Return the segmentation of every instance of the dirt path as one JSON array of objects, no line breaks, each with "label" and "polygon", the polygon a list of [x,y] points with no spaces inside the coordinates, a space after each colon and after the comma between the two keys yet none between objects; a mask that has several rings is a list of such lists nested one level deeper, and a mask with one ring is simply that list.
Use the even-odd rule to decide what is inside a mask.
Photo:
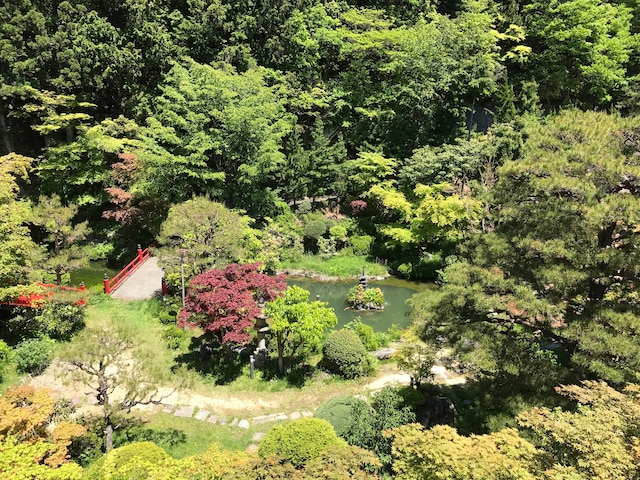
[{"label": "dirt path", "polygon": [[[202,394],[188,389],[177,391],[164,387],[159,387],[158,392],[162,399],[161,405],[140,406],[136,410],[151,413],[162,411],[166,413],[189,412],[193,415],[200,411],[212,412],[221,417],[257,417],[292,414],[296,412],[312,412],[319,405],[335,395],[355,394],[380,390],[385,386],[410,385],[410,375],[401,372],[392,364],[385,364],[374,378],[365,383],[326,389],[316,388],[312,385],[299,390],[291,389],[278,392],[249,392],[243,397],[243,392],[231,392],[227,387],[214,387],[217,391],[213,394]],[[99,408],[94,393],[90,388],[81,383],[70,381],[65,371],[65,366],[56,360],[40,375],[30,378],[27,383],[36,387],[51,389],[55,397],[71,400],[82,413],[96,412]],[[432,370],[435,383],[446,384],[464,383],[464,378],[453,374],[437,364]],[[124,392],[115,391],[114,395],[115,399]]]}]

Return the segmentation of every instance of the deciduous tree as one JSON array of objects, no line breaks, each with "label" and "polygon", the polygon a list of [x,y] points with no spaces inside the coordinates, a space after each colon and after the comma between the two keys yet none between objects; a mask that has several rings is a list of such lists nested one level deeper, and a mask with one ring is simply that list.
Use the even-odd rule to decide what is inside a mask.
[{"label": "deciduous tree", "polygon": [[303,359],[320,348],[322,344],[323,336],[326,330],[336,325],[338,320],[332,308],[328,307],[326,302],[315,301],[309,302],[309,292],[297,286],[288,286],[283,294],[265,305],[264,312],[269,319],[270,332],[275,335],[278,355],[278,367],[281,374],[285,372],[285,359]]},{"label": "deciduous tree", "polygon": [[0,287],[4,287],[10,284],[15,284],[26,281],[35,259],[33,255],[38,253],[38,249],[32,240],[27,224],[31,216],[30,204],[19,197],[19,186],[16,180],[28,178],[28,171],[34,159],[15,154],[0,157],[0,216],[3,220],[0,224]]},{"label": "deciduous tree", "polygon": [[224,270],[214,269],[198,275],[190,281],[185,301],[185,307],[180,312],[177,323],[181,326],[200,327],[209,335],[213,336],[222,346],[229,347],[236,345],[245,345],[252,340],[252,330],[256,316],[262,313],[257,300],[272,301],[286,288],[283,276],[270,276],[260,272],[260,264],[248,264],[244,265],[230,264]]}]

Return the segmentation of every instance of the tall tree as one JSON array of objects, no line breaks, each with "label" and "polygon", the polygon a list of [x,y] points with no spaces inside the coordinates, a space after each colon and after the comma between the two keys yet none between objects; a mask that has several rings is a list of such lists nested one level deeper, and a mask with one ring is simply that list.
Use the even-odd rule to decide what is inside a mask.
[{"label": "tall tree", "polygon": [[638,162],[640,121],[607,114],[570,110],[541,124],[530,125],[523,160],[507,163],[498,171],[500,179],[492,190],[492,213],[495,230],[468,243],[463,261],[444,269],[442,295],[416,312],[417,320],[425,320],[425,335],[430,338],[444,336],[462,352],[485,358],[484,368],[495,371],[503,368],[502,360],[510,359],[511,368],[519,368],[511,361],[519,356],[549,358],[555,357],[548,348],[555,346],[569,353],[572,367],[582,374],[594,374],[617,383],[636,378],[640,368],[640,347],[635,339],[640,329],[640,304],[637,300],[636,286],[640,276],[637,226],[640,222],[640,166]]},{"label": "tall tree", "polygon": [[65,274],[82,267],[88,263],[88,256],[79,242],[85,239],[90,232],[87,221],[75,224],[73,220],[78,211],[78,207],[74,205],[64,206],[57,194],[50,197],[41,196],[38,203],[34,208],[32,222],[42,228],[46,234],[45,241],[50,245],[42,268],[48,273],[54,273],[56,284],[61,285]]},{"label": "tall tree", "polygon": [[532,48],[531,63],[531,74],[539,84],[541,98],[553,104],[571,104],[588,107],[607,105],[618,99],[626,83],[626,67],[636,41],[631,34],[631,13],[625,2],[606,2],[599,0],[578,0],[564,1],[555,0],[551,1],[535,1],[525,7],[525,14],[528,37],[527,42]]},{"label": "tall tree", "polygon": [[31,207],[29,202],[20,198],[18,180],[22,179],[26,181],[33,159],[15,154],[0,157],[0,216],[3,220],[0,224],[0,287],[27,281],[28,274],[36,261],[38,250],[30,235],[27,224],[31,216]]},{"label": "tall tree", "polygon": [[257,68],[238,75],[229,65],[216,68],[187,60],[184,65],[175,64],[160,88],[163,93],[155,99],[154,111],[143,133],[145,141],[138,154],[144,172],[138,186],[153,196],[163,196],[173,202],[184,201],[192,196],[209,194],[214,199],[222,200],[229,208],[243,208],[253,215],[265,216],[274,213],[274,180],[285,159],[280,149],[283,137],[292,128],[292,117],[285,112],[283,96],[278,85],[267,86],[267,72]]}]

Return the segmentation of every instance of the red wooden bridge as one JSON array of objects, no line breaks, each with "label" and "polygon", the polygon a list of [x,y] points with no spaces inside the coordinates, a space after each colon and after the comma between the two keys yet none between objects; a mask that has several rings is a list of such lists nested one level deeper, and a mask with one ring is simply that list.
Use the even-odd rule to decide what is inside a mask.
[{"label": "red wooden bridge", "polygon": [[104,292],[116,298],[130,300],[148,299],[158,295],[165,295],[163,279],[164,273],[162,269],[158,266],[157,258],[150,255],[149,248],[143,249],[138,244],[137,254],[135,258],[116,275],[110,280],[105,273],[104,280]]}]

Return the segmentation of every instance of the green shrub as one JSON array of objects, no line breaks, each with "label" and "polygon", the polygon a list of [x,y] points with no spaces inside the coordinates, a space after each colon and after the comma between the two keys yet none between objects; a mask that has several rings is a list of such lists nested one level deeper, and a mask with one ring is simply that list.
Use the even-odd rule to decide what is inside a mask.
[{"label": "green shrub", "polygon": [[327,232],[327,227],[324,221],[320,220],[312,220],[304,225],[304,236],[310,238],[317,239],[323,236]]},{"label": "green shrub", "polygon": [[327,338],[323,347],[323,364],[325,368],[331,372],[342,376],[349,379],[356,378],[370,374],[373,370],[373,358],[368,353],[362,342],[358,336],[354,331],[346,329],[341,329],[330,334]]},{"label": "green shrub", "polygon": [[344,328],[352,330],[357,334],[367,351],[374,351],[380,348],[379,335],[376,334],[372,327],[363,323],[359,317],[346,324]]},{"label": "green shrub", "polygon": [[26,373],[39,374],[50,364],[52,355],[53,341],[48,338],[44,337],[42,338],[26,340],[18,345],[14,352],[17,370],[21,373]]},{"label": "green shrub", "polygon": [[174,349],[174,350],[179,348],[183,340],[187,335],[185,331],[175,325],[169,325],[164,329],[163,334],[163,338],[166,342],[169,349]]},{"label": "green shrub", "polygon": [[174,312],[168,311],[161,311],[158,315],[159,322],[165,325],[169,325],[176,324],[176,316]]},{"label": "green shrub", "polygon": [[161,448],[151,442],[136,442],[114,449],[89,467],[84,473],[83,478],[95,480],[108,480],[143,479],[152,478],[162,471],[162,465],[171,464],[172,460],[170,456]]},{"label": "green shrub", "polygon": [[360,403],[364,403],[364,401],[352,396],[339,396],[331,399],[318,407],[314,413],[314,417],[328,421],[332,425],[338,436],[343,437],[349,429],[353,420],[352,411],[354,405]]},{"label": "green shrub", "polygon": [[2,381],[4,369],[7,364],[8,364],[12,357],[12,350],[4,341],[0,340],[0,381]]},{"label": "green shrub", "polygon": [[349,238],[348,242],[352,248],[353,252],[356,256],[365,255],[369,253],[371,245],[373,241],[373,237],[368,235],[363,235],[361,236],[353,236]]},{"label": "green shrub", "polygon": [[388,329],[385,334],[389,337],[389,341],[395,342],[399,341],[402,336],[402,331],[401,327],[396,324],[392,324]]},{"label": "green shrub", "polygon": [[274,457],[290,463],[299,468],[304,466],[307,461],[318,457],[330,447],[346,445],[338,436],[329,421],[316,418],[304,418],[281,425],[277,425],[267,432],[260,444],[258,454],[263,458]]},{"label": "green shrub", "polygon": [[345,241],[347,237],[347,228],[341,225],[333,225],[329,230],[330,237],[338,241]]},{"label": "green shrub", "polygon": [[85,324],[85,308],[71,303],[55,302],[46,304],[41,310],[36,319],[40,328],[40,333],[56,339],[68,339],[76,332],[83,328]]},{"label": "green shrub", "polygon": [[88,246],[87,253],[88,256],[91,261],[104,260],[113,254],[115,248],[113,244],[105,243],[93,243]]}]

